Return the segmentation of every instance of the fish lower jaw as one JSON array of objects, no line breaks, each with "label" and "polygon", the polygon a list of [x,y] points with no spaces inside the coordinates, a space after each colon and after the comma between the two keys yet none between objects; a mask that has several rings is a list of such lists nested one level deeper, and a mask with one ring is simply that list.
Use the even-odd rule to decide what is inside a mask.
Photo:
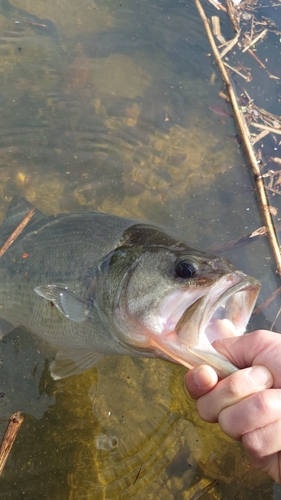
[{"label": "fish lower jaw", "polygon": [[238,369],[219,353],[214,349],[204,332],[200,333],[198,345],[193,344],[185,345],[180,342],[175,331],[171,332],[167,332],[160,336],[152,335],[150,339],[150,347],[156,356],[166,359],[184,366],[190,369],[203,364],[211,366],[216,372],[220,378],[224,378]]},{"label": "fish lower jaw", "polygon": [[244,334],[245,330],[244,328],[241,328],[234,325],[233,322],[226,318],[224,319],[215,319],[211,320],[205,329],[203,334],[207,341],[211,344],[216,340],[229,337],[240,336]]}]

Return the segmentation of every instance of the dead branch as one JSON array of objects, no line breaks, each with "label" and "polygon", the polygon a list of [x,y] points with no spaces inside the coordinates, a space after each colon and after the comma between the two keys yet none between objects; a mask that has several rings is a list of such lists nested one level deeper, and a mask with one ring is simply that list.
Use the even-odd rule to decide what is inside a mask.
[{"label": "dead branch", "polygon": [[0,256],[1,258],[4,254],[16,239],[22,232],[29,222],[34,214],[35,208],[36,207],[32,207],[22,221],[13,232],[4,244],[0,249]]},{"label": "dead branch", "polygon": [[7,460],[11,450],[20,428],[23,422],[24,418],[18,411],[17,413],[13,414],[9,419],[8,425],[4,434],[0,447],[0,477],[2,473]]}]

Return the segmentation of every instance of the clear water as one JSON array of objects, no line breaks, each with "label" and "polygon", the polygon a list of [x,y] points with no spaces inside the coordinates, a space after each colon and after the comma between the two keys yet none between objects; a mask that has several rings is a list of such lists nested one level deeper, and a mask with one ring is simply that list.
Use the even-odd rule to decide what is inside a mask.
[{"label": "clear water", "polygon": [[[215,114],[209,107],[222,105],[217,95],[223,86],[212,58],[203,27],[192,1],[118,1],[13,0],[2,2],[0,8],[0,205],[2,220],[12,196],[20,193],[46,213],[99,210],[122,216],[160,223],[177,230],[193,245],[207,249],[248,233],[262,225],[253,185],[243,152],[230,137],[237,133],[232,118]],[[203,498],[218,499],[279,498],[267,476],[250,468],[241,446],[227,439],[217,427],[205,424],[197,417],[194,403],[186,396],[183,386],[184,369],[159,360],[139,360],[115,357],[104,358],[97,367],[79,376],[53,382],[47,369],[53,353],[49,346],[22,329],[18,329],[0,342],[0,390],[6,394],[0,401],[0,436],[4,431],[10,413],[21,410],[25,419],[0,482],[0,499],[46,499],[59,500],[136,498],[187,499],[215,479],[218,484]],[[277,282],[267,241],[263,240],[225,254],[234,264],[261,280],[263,285],[261,300],[274,290]],[[270,327],[279,308],[274,305],[253,321],[251,327]],[[214,14],[213,7],[206,5],[207,15]]]}]

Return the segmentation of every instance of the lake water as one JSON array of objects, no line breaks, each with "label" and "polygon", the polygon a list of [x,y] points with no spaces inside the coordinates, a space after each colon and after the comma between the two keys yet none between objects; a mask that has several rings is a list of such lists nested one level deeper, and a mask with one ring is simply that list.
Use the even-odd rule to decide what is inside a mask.
[{"label": "lake water", "polygon": [[[152,0],[129,1],[59,0],[2,0],[0,10],[0,213],[2,221],[11,198],[19,193],[46,213],[98,210],[122,216],[164,224],[184,235],[190,244],[206,250],[249,233],[262,225],[252,178],[243,151],[233,139],[237,132],[233,118],[214,113],[211,108],[222,106],[230,115],[232,110],[219,100],[218,93],[223,87],[200,19],[192,1]],[[0,401],[0,437],[4,432],[9,415],[21,410],[25,418],[0,482],[0,499],[51,500],[106,499],[187,499],[215,479],[216,485],[203,497],[210,499],[279,499],[281,493],[265,475],[251,468],[240,445],[226,438],[217,426],[204,424],[196,414],[195,405],[185,394],[183,384],[185,369],[159,360],[139,360],[114,356],[105,358],[94,368],[78,376],[55,382],[50,377],[48,368],[53,354],[52,348],[22,329],[17,329],[0,342],[0,390],[6,394]],[[225,254],[235,265],[262,281],[261,302],[279,285],[267,240],[263,239]],[[271,326],[278,311],[276,303],[251,321],[250,328]],[[210,4],[204,6],[208,16],[216,14]]]}]

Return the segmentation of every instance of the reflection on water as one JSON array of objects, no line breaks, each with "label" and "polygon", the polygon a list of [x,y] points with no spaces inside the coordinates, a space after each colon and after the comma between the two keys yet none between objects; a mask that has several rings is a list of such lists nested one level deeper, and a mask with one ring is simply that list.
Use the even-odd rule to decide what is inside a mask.
[{"label": "reflection on water", "polygon": [[[0,144],[0,205],[2,218],[12,197],[19,192],[46,213],[99,210],[127,217],[154,221],[176,228],[193,244],[206,248],[238,236],[261,225],[243,155],[231,137],[237,133],[231,118],[214,114],[210,107],[218,104],[219,79],[211,86],[216,70],[206,55],[209,50],[202,27],[192,3],[172,2],[115,2],[47,0],[42,3],[32,0],[5,0],[0,7],[0,101],[1,113]],[[0,343],[0,390],[6,393],[0,401],[0,435],[4,430],[9,414],[20,409],[25,412],[25,420],[1,479],[0,499],[36,498],[69,499],[139,498],[186,499],[214,479],[218,483],[204,498],[272,498],[272,484],[264,475],[251,469],[239,445],[227,440],[216,427],[203,424],[196,415],[194,405],[184,394],[182,381],[185,369],[160,361],[110,357],[101,361],[98,367],[79,376],[53,383],[47,368],[52,357],[51,347],[19,329]],[[254,248],[237,250],[231,258],[234,263],[265,282],[268,271],[263,265],[269,257],[267,242]]]}]

